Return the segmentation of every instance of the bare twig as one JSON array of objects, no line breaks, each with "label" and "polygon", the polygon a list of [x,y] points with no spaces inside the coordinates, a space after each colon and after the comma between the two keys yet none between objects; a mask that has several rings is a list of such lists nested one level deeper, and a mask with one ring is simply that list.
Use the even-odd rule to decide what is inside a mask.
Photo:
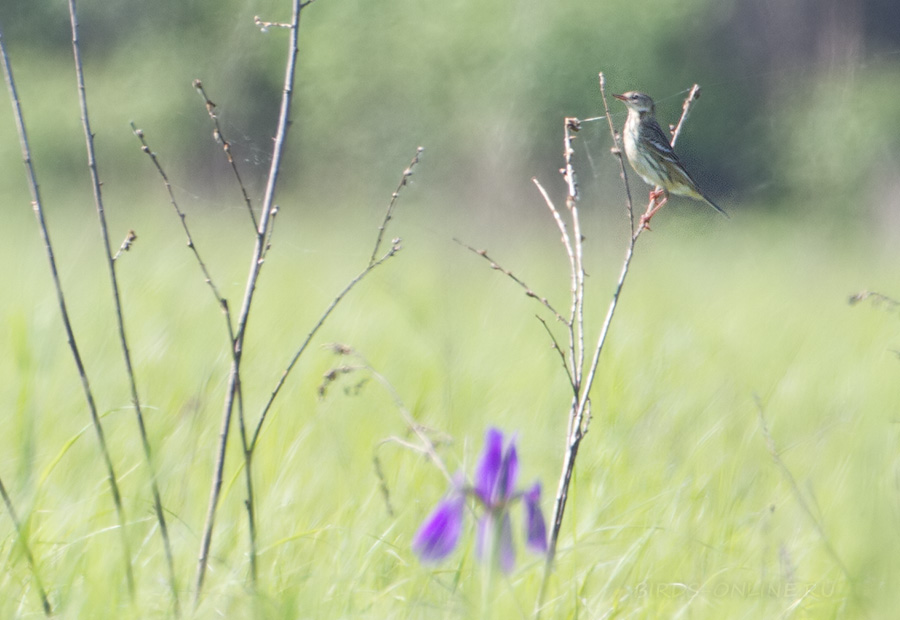
[{"label": "bare twig", "polygon": [[[547,192],[538,179],[533,177],[532,181],[544,199],[546,205],[550,211],[561,233],[561,240],[565,248],[570,264],[571,270],[575,271],[575,256],[570,236],[567,227],[558,210]],[[573,291],[577,283],[573,281]]]},{"label": "bare twig", "polygon": [[[94,146],[93,134],[91,130],[78,34],[78,24],[75,0],[69,0],[69,7],[73,50],[80,106],[93,193],[109,275],[117,322],[119,341],[122,347],[123,357],[144,456],[151,475],[150,479],[155,513],[165,553],[174,611],[176,616],[180,615],[180,608],[174,562],[165,514],[163,509],[156,468],[153,462],[151,448],[146,428],[127,339],[115,263],[116,258],[123,251],[127,251],[136,237],[133,231],[130,232],[115,258],[112,253]],[[129,584],[133,591],[133,583]],[[129,573],[129,580],[133,579]]]},{"label": "bare twig", "polygon": [[388,205],[385,216],[380,224],[373,251],[369,260],[369,266],[373,265],[376,261],[383,241],[384,232],[392,217],[393,211],[401,190],[409,183],[409,179],[412,175],[417,164],[419,163],[421,155],[424,151],[424,147],[419,146],[413,158],[408,166],[403,172],[397,188],[392,194],[392,198]]},{"label": "bare twig", "polygon": [[306,350],[314,337],[347,294],[369,273],[401,250],[400,239],[395,239],[394,245],[374,263],[368,265],[345,285],[343,289],[336,295],[325,309],[295,352],[276,384],[261,412],[259,419],[252,437],[249,443],[249,449],[251,454],[255,448],[263,426],[270,410],[281,389],[302,355]]},{"label": "bare twig", "polygon": [[259,220],[256,230],[256,238],[243,299],[233,338],[233,359],[223,407],[223,412],[207,514],[202,535],[195,582],[195,605],[199,603],[207,567],[219,497],[221,492],[226,451],[231,418],[239,385],[243,345],[251,307],[262,264],[273,213],[273,204],[290,118],[294,87],[301,7],[301,0],[293,0],[290,32],[282,98],[273,148],[273,153]]},{"label": "bare twig", "polygon": [[240,379],[237,386],[237,400],[239,427],[244,463],[245,484],[247,491],[245,503],[248,519],[248,530],[250,550],[249,554],[251,573],[251,581],[255,587],[258,577],[256,515],[255,517],[255,498],[252,471],[252,455],[249,446]]},{"label": "bare twig", "polygon": [[[270,22],[262,20],[259,16],[254,16],[254,22],[263,32],[267,32],[271,28],[290,28],[293,26],[289,23],[275,22]],[[301,8],[306,5],[304,3]]]},{"label": "bare twig", "polygon": [[580,228],[580,220],[578,210],[578,201],[579,197],[572,159],[574,152],[572,148],[573,133],[580,129],[580,122],[574,118],[566,118],[564,122],[564,152],[565,166],[562,172],[567,188],[566,204],[572,221],[575,254],[572,271],[572,301],[571,310],[572,314],[570,323],[573,327],[571,353],[572,375],[574,380],[573,384],[576,394],[580,389],[584,363],[584,318],[583,314],[585,270],[583,264],[583,239]]},{"label": "bare twig", "polygon": [[555,309],[546,297],[542,296],[537,293],[521,279],[512,272],[494,261],[488,254],[486,250],[478,250],[457,238],[453,238],[455,242],[475,254],[485,259],[490,265],[491,269],[501,272],[522,288],[527,296],[538,301],[548,309],[556,318],[559,321],[566,325],[570,325],[570,322]]},{"label": "bare twig", "polygon": [[[241,354],[251,303],[262,263],[271,241],[272,226],[278,210],[273,201],[289,119],[295,72],[300,11],[306,4],[294,0],[289,57],[286,70],[281,110],[271,166],[257,231],[257,238],[242,306],[235,331],[232,368],[224,408],[222,425],[213,481],[197,572],[195,600],[199,601],[210,547],[216,509],[220,492],[229,425],[236,394],[239,398]],[[248,436],[242,409],[239,402],[240,431],[245,461],[248,496],[246,502],[250,524],[251,548],[251,570],[255,582],[256,568],[256,540],[251,467],[253,453],[268,412],[286,378],[313,337],[345,295],[368,273],[400,250],[399,239],[394,240],[390,249],[378,258],[384,230],[392,214],[400,189],[406,185],[423,149],[419,147],[411,163],[403,173],[398,189],[394,193],[378,235],[373,253],[365,269],[344,288],[327,308],[298,350],[279,380],[261,414],[252,436]]]},{"label": "bare twig", "polygon": [[566,373],[569,382],[576,394],[575,387],[577,384],[576,380],[569,368],[565,352],[561,348],[553,332],[547,322],[543,317],[536,315],[537,320],[542,324],[550,339],[552,348],[559,354],[563,368]]},{"label": "bare twig", "polygon": [[676,126],[671,131],[672,136],[671,143],[674,148],[675,143],[676,143],[693,105],[700,96],[701,92],[699,84],[694,84],[690,90],[687,97],[683,103],[682,110],[682,114]]},{"label": "bare twig", "polygon": [[870,299],[872,300],[872,304],[876,306],[883,306],[889,312],[895,312],[900,311],[900,300],[898,300],[878,292],[865,290],[850,297],[847,302],[852,306]]},{"label": "bare twig", "polygon": [[437,452],[435,444],[428,435],[429,430],[417,422],[390,381],[375,369],[362,354],[347,345],[339,344],[332,344],[331,349],[340,355],[354,357],[357,361],[356,365],[349,367],[355,370],[364,370],[377,380],[392,398],[394,405],[404,419],[407,429],[417,437],[419,445],[394,437],[383,440],[379,445],[386,443],[397,443],[424,454],[436,465],[448,482],[452,482],[452,476]]},{"label": "bare twig", "polygon": [[263,425],[274,401],[298,361],[307,348],[314,337],[346,295],[364,278],[373,270],[400,251],[401,247],[399,238],[393,239],[391,247],[378,258],[378,254],[382,246],[384,233],[392,215],[401,191],[408,183],[408,179],[413,173],[414,168],[419,162],[424,149],[420,146],[407,168],[403,171],[398,187],[393,193],[384,217],[379,225],[373,255],[375,259],[370,258],[366,266],[336,295],[325,309],[295,352],[279,379],[262,410],[254,432],[249,444],[249,450],[251,454],[255,448]]},{"label": "bare twig", "polygon": [[150,149],[143,130],[139,129],[131,122],[132,130],[141,143],[141,151],[148,155],[164,183],[170,202],[178,216],[187,241],[187,245],[194,255],[204,277],[204,281],[209,287],[215,298],[216,302],[221,308],[228,326],[229,342],[234,342],[233,330],[228,303],[222,295],[214,282],[206,265],[202,258],[191,234],[187,221],[187,216],[179,206],[172,186],[165,171],[159,161],[157,154]]},{"label": "bare twig", "polygon": [[602,71],[599,75],[599,83],[601,98],[605,112],[605,116],[614,145],[611,150],[618,160],[620,169],[620,174],[626,194],[626,209],[632,237],[635,237],[634,213],[633,204],[626,168],[622,154],[622,146],[620,142],[620,138],[613,124],[612,117],[609,110],[605,89],[605,77]]},{"label": "bare twig", "polygon": [[254,230],[259,226],[253,210],[252,203],[241,177],[235,160],[233,156],[231,143],[226,139],[221,127],[216,110],[216,105],[210,99],[206,93],[201,80],[195,78],[193,85],[203,99],[208,114],[214,125],[213,137],[216,142],[222,145],[223,151],[230,165],[241,192],[249,214],[251,218]]},{"label": "bare twig", "polygon": [[[35,584],[45,615],[49,617],[52,615],[52,609],[40,576],[37,571],[36,563],[29,544],[26,538],[19,519],[4,484],[0,478],[0,494],[6,507],[17,534],[18,541],[22,546],[27,562],[35,580]],[[0,35],[0,47],[2,47],[2,35]],[[5,58],[5,50],[3,54]]]},{"label": "bare twig", "polygon": [[118,482],[93,394],[70,320],[67,306],[60,280],[54,253],[40,195],[39,187],[33,165],[27,133],[19,99],[5,47],[0,38],[0,50],[5,78],[10,96],[29,186],[32,196],[32,206],[47,256],[59,308],[67,341],[75,363],[105,466],[122,537],[124,566],[129,590],[133,601],[134,595],[134,583],[129,546],[125,530],[125,517]]},{"label": "bare twig", "polygon": [[137,238],[137,236],[134,230],[129,230],[125,238],[116,253],[112,258],[113,262],[114,261],[118,260],[121,255],[125,252],[129,252]]},{"label": "bare twig", "polygon": [[385,505],[386,510],[389,517],[393,518],[395,514],[390,498],[390,491],[378,456],[377,454],[373,456],[373,465]]},{"label": "bare twig", "polygon": [[[568,189],[567,201],[572,217],[575,234],[571,248],[567,245],[566,250],[573,265],[572,316],[573,333],[572,344],[569,354],[575,367],[569,375],[574,395],[568,417],[565,452],[555,500],[544,575],[534,614],[539,617],[554,561],[570,485],[580,444],[588,430],[591,418],[590,394],[596,375],[600,359],[630,267],[637,241],[645,228],[641,225],[635,227],[633,205],[619,137],[612,123],[606,98],[604,74],[600,73],[599,78],[601,96],[614,146],[612,153],[618,158],[623,182],[626,190],[626,210],[629,220],[631,233],[620,273],[588,367],[584,369],[584,349],[583,288],[584,284],[583,239],[578,233],[577,188],[574,178],[570,130],[577,130],[578,124],[567,118],[564,136],[564,152],[566,163],[563,173]],[[676,140],[693,103],[699,95],[699,87],[695,85],[685,102],[681,119],[673,132],[673,145]]]},{"label": "bare twig", "polygon": [[[242,407],[240,411],[240,430],[245,462],[245,474],[248,493],[246,504],[250,526],[251,542],[251,570],[255,582],[256,570],[256,552],[254,506],[251,468],[254,451],[264,423],[273,403],[289,375],[316,334],[344,297],[369,273],[401,250],[400,239],[394,239],[391,248],[379,258],[378,253],[381,248],[384,232],[390,220],[400,192],[406,185],[424,149],[419,146],[410,164],[404,171],[397,189],[393,194],[384,218],[379,227],[373,255],[363,270],[344,287],[326,308],[293,356],[277,383],[261,412],[252,437],[248,437]],[[272,209],[277,213],[277,207]]]},{"label": "bare twig", "polygon": [[[561,233],[561,240],[569,260],[571,304],[569,317],[565,322],[569,343],[569,351],[570,359],[566,363],[566,355],[559,348],[554,336],[548,329],[554,345],[559,350],[563,360],[565,370],[575,393],[577,394],[577,387],[580,382],[580,375],[573,374],[581,371],[576,369],[576,350],[578,346],[575,341],[579,336],[576,332],[576,325],[575,320],[578,313],[578,300],[583,298],[579,291],[579,283],[584,281],[578,275],[579,259],[576,254],[568,228],[559,211],[543,186],[535,177],[531,179],[542,196]],[[577,199],[577,188],[574,186],[574,172],[571,177],[573,182],[569,187],[569,192],[567,196],[567,204],[569,204],[569,197],[574,195]],[[564,157],[569,158],[572,152],[567,140]],[[565,123],[567,136],[570,119],[566,119]],[[575,127],[579,126],[577,119],[571,119]],[[577,211],[570,210],[570,215],[577,215]],[[579,350],[583,351],[583,345]],[[548,328],[545,322],[544,327]]]},{"label": "bare twig", "polygon": [[833,546],[819,519],[807,501],[792,473],[781,457],[766,422],[764,414],[764,407],[758,395],[754,395],[760,427],[767,449],[775,464],[788,482],[795,499],[802,510],[811,521],[814,527],[821,538],[827,552],[852,585],[853,579],[850,571],[844,563]]}]

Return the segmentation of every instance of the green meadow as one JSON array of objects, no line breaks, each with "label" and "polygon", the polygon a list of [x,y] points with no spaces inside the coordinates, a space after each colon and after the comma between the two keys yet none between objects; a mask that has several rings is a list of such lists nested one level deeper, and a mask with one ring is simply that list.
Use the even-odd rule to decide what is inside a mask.
[{"label": "green meadow", "polygon": [[[85,86],[113,252],[132,230],[136,237],[114,262],[152,468],[139,433],[89,177],[73,63],[71,27],[62,3],[0,2],[0,30],[13,67],[69,316],[121,494],[119,510],[65,329],[32,205],[7,89],[0,96],[0,412],[0,618],[417,619],[892,619],[900,605],[900,241],[897,166],[900,156],[900,39],[894,4],[870,0],[833,7],[744,2],[616,0],[547,2],[306,1],[298,29],[281,28],[291,11],[285,0],[241,0],[78,3]],[[677,122],[691,85],[703,86],[675,149],[700,186],[731,215],[728,220],[702,204],[674,197],[640,236],[590,393],[590,423],[578,453],[552,571],[524,546],[524,501],[510,507],[517,562],[508,574],[490,570],[478,558],[476,517],[485,508],[469,496],[458,544],[441,562],[422,562],[412,544],[420,527],[451,489],[448,477],[476,481],[487,428],[516,437],[519,490],[541,482],[543,514],[549,521],[562,470],[573,390],[555,343],[568,344],[564,325],[516,279],[566,317],[571,309],[569,261],[534,176],[565,216],[564,119],[582,118],[570,152],[579,188],[585,276],[585,349],[591,358],[614,291],[630,235],[623,187],[597,79],[602,70],[609,94],[641,89],[653,96],[662,128]],[[255,218],[259,218],[284,91],[294,96],[275,200],[278,209],[251,305],[203,587],[195,584],[234,354],[228,323],[193,254],[160,177],[130,129],[133,121],[165,168],[199,253],[236,324],[251,267],[256,232],[221,140],[226,139]],[[400,194],[375,257],[399,249],[362,278],[393,192]],[[295,83],[285,89],[285,62],[291,32],[299,36]],[[172,552],[172,579],[151,489],[156,481]],[[248,477],[241,429],[252,435],[265,410]],[[649,189],[627,169],[638,218]],[[397,184],[419,145],[425,149],[406,187]],[[610,98],[609,122],[621,131],[626,108]],[[311,336],[269,410],[265,406],[293,358]]]},{"label": "green meadow", "polygon": [[[640,240],[592,395],[593,421],[582,446],[544,611],[546,617],[887,617],[897,603],[897,429],[900,321],[895,307],[846,301],[863,288],[898,291],[897,251],[871,231],[740,211],[729,221],[675,200]],[[254,464],[259,555],[258,587],[250,587],[243,464],[235,426],[231,437],[207,583],[193,617],[266,618],[405,618],[530,617],[544,563],[520,547],[515,571],[487,587],[474,553],[474,519],[466,520],[461,547],[439,566],[421,565],[409,547],[414,532],[448,487],[440,472],[422,454],[389,438],[413,441],[399,407],[448,439],[438,450],[448,469],[472,472],[487,426],[517,433],[523,485],[541,479],[548,513],[558,478],[570,393],[557,355],[535,315],[552,316],[507,278],[451,239],[470,239],[564,309],[567,302],[566,260],[549,216],[524,224],[491,234],[477,219],[430,208],[425,186],[405,188],[388,234],[402,237],[403,249],[351,292],[304,354],[264,425]],[[165,563],[113,320],[111,300],[92,218],[73,209],[49,218],[75,329],[121,483],[137,596],[131,603],[123,575],[121,538],[97,444],[65,340],[38,235],[25,218],[4,235],[4,299],[2,472],[54,608],[62,617],[167,617],[172,613]],[[193,580],[230,360],[223,319],[163,198],[130,213],[139,239],[118,264],[128,332],[169,527],[183,607],[191,608]],[[285,198],[251,318],[245,355],[244,404],[251,425],[287,362],[331,299],[367,262],[386,200],[325,218],[292,213]],[[225,297],[239,300],[252,239],[246,215],[239,207],[216,213],[201,210],[189,217],[202,252]],[[584,204],[588,279],[587,320],[594,335],[603,317],[625,245],[626,222],[599,211],[622,211],[619,203]],[[33,577],[9,519],[3,518],[0,616],[33,617],[41,612]],[[325,372],[358,360],[336,356],[325,344],[351,345],[391,387],[363,370],[342,375],[319,394]]]}]

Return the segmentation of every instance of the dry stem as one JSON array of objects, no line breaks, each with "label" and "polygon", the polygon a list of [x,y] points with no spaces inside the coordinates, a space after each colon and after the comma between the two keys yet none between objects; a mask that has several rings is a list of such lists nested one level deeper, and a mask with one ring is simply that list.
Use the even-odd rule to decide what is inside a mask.
[{"label": "dry stem", "polygon": [[[298,51],[299,25],[301,6],[300,0],[293,0],[287,63],[286,62],[283,92],[273,148],[273,153],[256,234],[256,238],[243,299],[233,338],[233,357],[225,399],[207,513],[202,535],[195,582],[195,605],[199,602],[208,563],[216,512],[223,482],[224,465],[231,419],[239,389],[242,352],[251,306],[262,265],[268,237],[270,222],[274,212],[273,203],[289,122],[295,79],[296,60]],[[252,497],[248,497],[248,511],[252,511]],[[251,542],[251,554],[256,555],[255,542]]]},{"label": "dry stem", "polygon": [[0,49],[5,77],[11,100],[30,191],[32,195],[32,205],[48,261],[67,342],[74,360],[103,459],[122,537],[124,567],[129,590],[132,600],[134,599],[134,583],[129,546],[125,530],[125,517],[118,482],[92,390],[76,340],[69,316],[67,305],[61,283],[40,194],[21,107],[8,57],[0,39]]},{"label": "dry stem", "polygon": [[275,386],[262,410],[253,435],[247,447],[251,455],[256,446],[262,427],[277,396],[299,359],[306,350],[314,337],[347,294],[364,278],[373,270],[400,251],[401,247],[399,239],[394,239],[390,248],[379,257],[382,248],[384,233],[389,222],[392,218],[392,214],[402,189],[408,185],[408,181],[419,161],[424,148],[419,146],[410,163],[403,172],[397,188],[393,193],[384,217],[379,226],[375,244],[372,255],[365,267],[353,278],[346,285],[332,300],[319,317],[292,357]]},{"label": "dry stem", "polygon": [[[52,609],[40,576],[36,569],[36,563],[30,547],[24,533],[19,519],[4,484],[0,478],[0,494],[6,507],[15,528],[19,543],[21,544],[30,569],[34,576],[36,588],[42,604],[43,610],[46,616],[50,617],[52,614]],[[0,41],[0,46],[2,46],[2,41]],[[5,57],[5,50],[3,54]]]},{"label": "dry stem", "polygon": [[[180,615],[178,588],[170,539],[158,484],[158,475],[152,459],[152,453],[141,405],[134,371],[127,339],[115,262],[110,241],[97,164],[88,110],[85,83],[78,39],[78,24],[75,0],[69,0],[69,7],[75,68],[77,80],[80,106],[93,193],[110,280],[118,331],[119,340],[123,354],[123,359],[130,389],[144,457],[150,472],[151,491],[153,498],[155,516],[157,520],[167,562],[168,575],[175,615]],[[119,252],[126,251],[137,236],[131,230]],[[129,581],[133,579],[129,572]],[[133,591],[133,583],[129,584]]]},{"label": "dry stem", "polygon": [[[579,193],[572,160],[574,133],[580,129],[579,119],[567,118],[564,124],[564,151],[565,167],[561,170],[567,187],[566,205],[571,222],[571,235],[558,209],[540,184],[535,182],[561,233],[564,247],[569,260],[571,285],[571,319],[565,322],[569,331],[569,350],[563,354],[555,337],[551,334],[552,344],[560,353],[573,394],[568,417],[564,457],[554,505],[544,577],[535,608],[535,616],[540,615],[555,557],[570,485],[580,444],[588,430],[591,419],[590,393],[596,376],[601,354],[607,338],[630,267],[637,241],[645,228],[635,223],[632,199],[618,135],[612,123],[605,92],[605,77],[600,73],[600,92],[614,145],[612,152],[618,159],[622,178],[626,192],[626,208],[631,232],[619,276],[589,363],[585,366],[585,360],[584,286],[586,274],[583,256],[584,240],[581,234],[578,207]],[[681,118],[673,133],[673,145],[693,103],[699,95],[699,87],[695,85],[685,102]],[[542,320],[545,329],[550,332],[549,326]],[[504,271],[507,275],[518,281],[511,273]]]}]

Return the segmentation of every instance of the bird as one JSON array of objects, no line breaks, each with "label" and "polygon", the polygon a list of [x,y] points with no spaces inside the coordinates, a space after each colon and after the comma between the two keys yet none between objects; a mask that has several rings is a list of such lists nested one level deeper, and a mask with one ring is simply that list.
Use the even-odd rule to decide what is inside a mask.
[{"label": "bird", "polygon": [[688,173],[674,151],[667,135],[660,127],[655,117],[655,104],[651,97],[644,93],[635,91],[631,91],[612,95],[624,103],[628,109],[628,113],[623,132],[624,149],[630,165],[643,180],[654,188],[650,193],[650,206],[647,211],[641,218],[641,229],[649,229],[650,218],[667,202],[670,193],[685,196],[704,202],[726,217],[729,215],[705,195]]}]

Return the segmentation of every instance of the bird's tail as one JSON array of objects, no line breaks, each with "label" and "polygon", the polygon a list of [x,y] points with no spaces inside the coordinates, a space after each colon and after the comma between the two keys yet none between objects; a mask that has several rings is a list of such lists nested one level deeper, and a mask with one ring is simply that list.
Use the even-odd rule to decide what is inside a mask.
[{"label": "bird's tail", "polygon": [[717,211],[727,218],[731,219],[730,218],[729,214],[723,209],[716,204],[710,199],[705,195],[701,193],[700,195],[703,200]]}]

